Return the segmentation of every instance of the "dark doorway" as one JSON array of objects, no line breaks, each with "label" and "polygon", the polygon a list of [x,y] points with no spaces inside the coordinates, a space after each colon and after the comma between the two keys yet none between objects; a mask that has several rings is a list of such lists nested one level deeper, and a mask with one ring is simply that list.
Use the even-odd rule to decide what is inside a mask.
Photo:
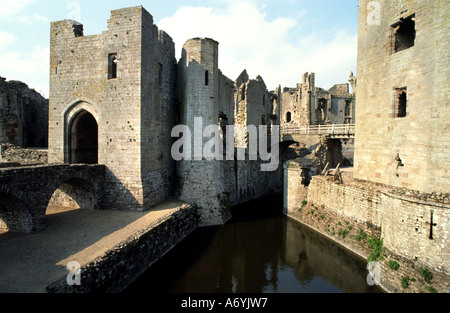
[{"label": "dark doorway", "polygon": [[342,144],[341,140],[339,139],[329,139],[328,142],[328,150],[330,154],[330,165],[332,168],[336,168],[339,164],[343,165]]},{"label": "dark doorway", "polygon": [[75,118],[71,126],[70,139],[70,163],[75,164],[98,164],[98,125],[96,120],[88,111],[83,111]]}]

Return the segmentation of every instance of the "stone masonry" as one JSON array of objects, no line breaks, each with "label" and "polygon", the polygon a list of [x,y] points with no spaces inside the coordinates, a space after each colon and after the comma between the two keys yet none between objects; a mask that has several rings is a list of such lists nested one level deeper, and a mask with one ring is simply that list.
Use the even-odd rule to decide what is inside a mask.
[{"label": "stone masonry", "polygon": [[[270,94],[261,77],[251,81],[245,70],[235,82],[224,76],[218,67],[219,44],[214,40],[207,38],[193,38],[184,44],[182,58],[179,63],[178,86],[178,97],[180,104],[180,122],[192,130],[203,131],[204,127],[211,125],[217,125],[216,131],[225,139],[222,160],[208,160],[203,156],[198,154],[211,139],[206,137],[199,141],[192,139],[189,145],[193,155],[184,159],[177,163],[180,199],[197,205],[200,209],[200,225],[210,225],[221,224],[231,217],[230,212],[230,206],[252,200],[276,191],[281,191],[281,169],[274,172],[261,172],[261,160],[250,160],[246,131],[239,133],[237,126],[241,127],[267,125],[269,131],[274,121],[274,105],[270,101]],[[227,139],[226,128],[229,124],[235,126],[235,132],[236,142],[232,144],[234,150],[234,158],[230,160],[226,158],[227,150],[226,144]],[[245,160],[237,160],[237,148],[245,148]],[[194,121],[198,118],[202,118],[203,125],[196,125]]]},{"label": "stone masonry", "polygon": [[327,90],[315,86],[315,73],[304,73],[302,82],[294,88],[283,88],[278,104],[281,108],[281,125],[287,127],[297,126],[302,127],[310,125],[329,124],[351,124],[355,122],[355,93],[350,93],[349,84],[338,84]]},{"label": "stone masonry", "polygon": [[[285,177],[284,210],[287,215],[296,218],[302,210],[309,212],[310,208],[319,211],[318,215],[322,218],[328,215],[333,215],[333,221],[341,221],[336,228],[343,228],[349,222],[364,230],[381,229],[379,237],[383,239],[384,254],[387,259],[381,260],[382,268],[388,267],[385,263],[390,260],[397,260],[403,264],[402,273],[413,277],[414,270],[409,270],[403,267],[414,265],[419,269],[428,268],[434,273],[439,291],[448,292],[450,287],[448,284],[450,255],[447,243],[450,239],[449,225],[450,199],[450,194],[437,195],[416,193],[401,188],[355,179],[350,175],[345,175],[343,185],[323,176],[314,176],[309,185],[305,187],[303,168],[310,165],[303,159],[288,162],[285,166]],[[382,285],[390,291],[401,291],[400,278],[394,280],[392,272],[382,274]],[[315,220],[310,219],[301,221],[320,231],[326,230],[325,234],[332,237],[329,223],[327,228],[319,222],[320,218]],[[337,240],[347,246],[350,239],[337,238]],[[417,291],[421,292],[427,291],[426,286]],[[357,247],[355,251],[359,252],[361,248]],[[360,252],[366,256],[366,252]]]},{"label": "stone masonry", "polygon": [[[449,150],[450,146],[448,91],[449,71],[448,62],[450,51],[449,46],[447,17],[450,13],[450,4],[446,1],[372,1],[360,0],[359,5],[358,83],[357,90],[355,156],[354,175],[344,176],[344,183],[337,183],[324,176],[314,176],[309,186],[302,184],[302,159],[286,164],[285,201],[285,212],[294,217],[307,204],[320,211],[324,218],[329,211],[338,219],[374,227],[381,230],[379,237],[383,243],[383,254],[387,259],[380,259],[382,272],[381,283],[391,291],[405,290],[410,283],[418,281],[410,290],[421,292],[436,290],[429,281],[420,282],[421,270],[426,269],[432,272],[439,291],[448,292],[450,287],[448,283],[450,258],[449,242],[450,200]],[[392,259],[401,264],[399,274],[395,274],[388,263]],[[308,223],[318,225],[310,219]]]},{"label": "stone masonry", "polygon": [[[50,123],[49,162],[74,164],[81,163],[107,165],[104,190],[105,208],[118,209],[146,209],[173,196],[199,207],[200,226],[222,224],[230,217],[229,207],[281,189],[282,168],[272,173],[264,173],[260,171],[261,161],[249,160],[248,151],[245,160],[208,160],[198,154],[210,140],[206,137],[189,143],[193,155],[176,162],[171,155],[172,146],[176,139],[170,136],[175,125],[184,125],[192,132],[203,131],[206,126],[215,125],[218,133],[222,130],[221,136],[225,136],[226,125],[267,125],[269,136],[274,125],[279,125],[279,113],[261,76],[252,81],[244,74],[235,82],[223,75],[218,66],[219,43],[210,38],[194,38],[187,41],[183,47],[181,61],[175,61],[175,46],[170,36],[156,27],[151,16],[142,6],[112,11],[107,30],[100,35],[83,36],[83,25],[75,21],[67,20],[52,23],[51,32]],[[196,121],[201,118],[204,124],[196,125]],[[237,93],[241,95],[237,103]]]},{"label": "stone masonry", "polygon": [[449,93],[450,70],[448,64],[450,57],[449,25],[447,21],[450,13],[450,3],[444,0],[428,1],[413,0],[391,1],[386,0],[376,1],[377,5],[372,7],[370,0],[361,0],[359,4],[360,10],[359,23],[357,109],[356,114],[355,173],[356,178],[407,188],[423,192],[448,192],[450,188],[450,116]]},{"label": "stone masonry", "polygon": [[[108,23],[108,30],[99,35],[83,36],[83,26],[76,21],[66,20],[52,23],[51,30],[50,122],[49,163],[98,163],[107,165],[107,173],[105,193],[106,207],[118,209],[148,207],[167,199],[171,193],[172,182],[175,172],[175,165],[170,154],[171,141],[170,132],[175,123],[175,83],[176,68],[174,44],[170,37],[154,25],[152,17],[142,6],[111,11],[111,17]],[[89,150],[93,158],[89,160],[80,160],[80,155],[87,155]],[[88,140],[92,142],[85,147],[81,146]],[[89,133],[83,133],[83,129],[90,129]]]},{"label": "stone masonry", "polygon": [[11,144],[26,148],[46,148],[48,140],[48,100],[22,82],[16,81],[8,81],[4,78],[0,76],[0,144]]}]

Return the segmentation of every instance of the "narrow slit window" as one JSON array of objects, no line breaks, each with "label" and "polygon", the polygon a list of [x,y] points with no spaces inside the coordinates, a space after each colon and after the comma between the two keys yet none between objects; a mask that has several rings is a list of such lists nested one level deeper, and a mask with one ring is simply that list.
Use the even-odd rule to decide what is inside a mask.
[{"label": "narrow slit window", "polygon": [[205,86],[209,86],[209,71],[205,71]]},{"label": "narrow slit window", "polygon": [[158,80],[158,84],[160,88],[163,86],[163,66],[160,62],[159,64],[159,71]]},{"label": "narrow slit window", "polygon": [[415,43],[416,34],[415,23],[415,15],[402,19],[396,24],[392,25],[393,35],[393,49],[394,53],[413,47]]},{"label": "narrow slit window", "polygon": [[117,54],[109,54],[108,57],[108,79],[116,79],[117,77],[117,65],[118,61],[117,58]]},{"label": "narrow slit window", "polygon": [[405,88],[399,88],[397,89],[396,90],[396,95],[394,111],[394,116],[398,118],[402,118],[407,116],[407,101],[408,103],[407,94],[407,89]]}]

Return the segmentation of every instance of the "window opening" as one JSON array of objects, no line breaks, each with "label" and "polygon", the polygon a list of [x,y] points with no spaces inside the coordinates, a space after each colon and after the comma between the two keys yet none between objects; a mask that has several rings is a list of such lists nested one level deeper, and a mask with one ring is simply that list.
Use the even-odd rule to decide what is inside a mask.
[{"label": "window opening", "polygon": [[397,89],[396,90],[396,96],[394,112],[394,116],[400,118],[406,117],[407,113],[407,88],[399,88]]},{"label": "window opening", "polygon": [[108,59],[108,79],[116,79],[117,77],[117,65],[118,61],[117,58],[117,54],[109,54]]},{"label": "window opening", "polygon": [[162,87],[163,85],[163,66],[160,62],[159,64],[159,68],[158,83],[159,87]]},{"label": "window opening", "polygon": [[415,24],[415,14],[407,18],[402,19],[397,23],[392,26],[394,38],[394,52],[396,53],[414,46],[415,42],[416,35]]},{"label": "window opening", "polygon": [[289,123],[292,121],[292,116],[291,112],[287,112],[286,117],[286,122]]}]

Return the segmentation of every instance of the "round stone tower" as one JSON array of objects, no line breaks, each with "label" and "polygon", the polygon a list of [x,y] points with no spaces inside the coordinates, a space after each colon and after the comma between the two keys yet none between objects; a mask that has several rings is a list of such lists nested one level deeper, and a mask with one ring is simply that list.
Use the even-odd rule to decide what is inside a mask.
[{"label": "round stone tower", "polygon": [[191,155],[189,160],[182,160],[177,167],[180,180],[180,199],[196,205],[199,209],[201,225],[212,225],[223,224],[228,217],[224,211],[220,200],[224,190],[223,181],[223,162],[219,160],[207,160],[203,152],[205,145],[212,139],[207,136],[203,137],[203,132],[207,126],[218,126],[219,120],[219,95],[220,73],[218,66],[218,49],[219,43],[211,39],[205,38],[195,38],[187,41],[183,47],[179,68],[178,97],[181,104],[180,124],[185,125],[191,130],[191,140],[188,144],[191,148]]},{"label": "round stone tower", "polygon": [[187,110],[182,118],[186,125],[193,125],[193,117],[202,117],[205,125],[210,125],[217,124],[218,114],[219,71],[218,64],[218,49],[219,43],[211,39],[205,38],[195,38],[187,41],[183,47],[181,66],[184,73],[184,81],[185,85],[184,92],[184,105]]}]

